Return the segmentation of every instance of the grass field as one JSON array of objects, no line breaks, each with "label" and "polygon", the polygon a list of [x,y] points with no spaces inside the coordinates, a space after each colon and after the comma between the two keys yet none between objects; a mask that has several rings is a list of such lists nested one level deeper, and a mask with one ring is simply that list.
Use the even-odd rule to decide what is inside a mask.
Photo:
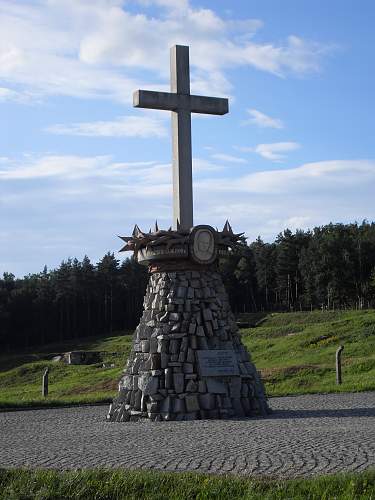
[{"label": "grass field", "polygon": [[0,500],[30,499],[47,500],[68,498],[73,499],[82,499],[109,500],[107,499],[162,500],[167,498],[173,500],[234,500],[238,499],[267,500],[285,499],[318,500],[336,499],[341,500],[373,500],[375,496],[375,471],[355,474],[345,474],[333,476],[322,476],[312,479],[282,480],[267,480],[263,479],[177,473],[140,472],[99,470],[87,471],[61,472],[41,470],[37,471],[0,470]]},{"label": "grass field", "polygon": [[[367,311],[280,313],[264,315],[254,315],[244,319],[258,323],[254,327],[241,330],[242,338],[265,382],[268,396],[324,392],[375,390],[375,310]],[[88,339],[62,344],[49,345],[26,352],[0,355],[0,407],[55,405],[110,401],[116,392],[117,383],[131,346],[131,334],[104,338]],[[101,363],[87,366],[71,366],[51,361],[52,355],[70,350],[82,350],[101,351],[106,364],[115,363],[115,368],[103,368]],[[343,383],[340,387],[335,384],[335,351],[340,344],[344,344],[343,361]],[[41,398],[41,380],[44,369],[50,367],[48,398]]]},{"label": "grass field", "polygon": [[[269,396],[326,392],[375,390],[375,310],[366,311],[332,312],[314,312],[274,314],[266,316],[256,328],[242,330],[243,340],[251,353],[258,370],[260,370]],[[343,383],[338,387],[335,382],[335,351],[339,345],[343,345],[342,361]]]}]

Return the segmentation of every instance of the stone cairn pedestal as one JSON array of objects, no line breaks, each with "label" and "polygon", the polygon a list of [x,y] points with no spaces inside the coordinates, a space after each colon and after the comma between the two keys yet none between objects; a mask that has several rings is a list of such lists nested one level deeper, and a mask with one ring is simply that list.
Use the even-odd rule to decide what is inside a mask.
[{"label": "stone cairn pedestal", "polygon": [[[237,242],[240,235],[235,236],[227,222],[222,233],[207,226],[198,226],[189,232],[159,231],[145,235],[137,227],[131,238],[123,238],[128,244],[123,248],[136,250],[138,260],[147,262],[151,273],[144,301],[144,312],[134,335],[132,349],[123,375],[119,383],[119,394],[110,407],[107,419],[115,422],[134,421],[145,418],[158,421],[175,420],[212,419],[264,415],[269,412],[262,382],[241,340],[222,280],[215,263],[220,252]],[[208,241],[201,233],[208,232],[214,237],[214,253],[205,265],[188,258],[189,254],[201,260],[205,249],[209,251],[208,245],[198,245],[192,241],[200,230],[199,240]],[[171,246],[166,247],[166,240]]]}]

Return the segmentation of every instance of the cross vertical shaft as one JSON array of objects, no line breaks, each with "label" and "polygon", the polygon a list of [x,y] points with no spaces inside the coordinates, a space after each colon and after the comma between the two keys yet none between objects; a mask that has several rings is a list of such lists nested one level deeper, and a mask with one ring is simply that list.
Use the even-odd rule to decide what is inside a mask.
[{"label": "cross vertical shaft", "polygon": [[[182,109],[178,109],[172,112],[172,139],[173,157],[172,161],[173,179],[173,228],[177,229],[178,224],[181,228],[188,229],[193,227],[193,202],[192,179],[192,154],[191,131],[191,114],[190,110]],[[185,46],[175,46],[171,48],[170,56],[171,82],[171,92],[180,95],[190,96],[189,55],[189,48]]]}]

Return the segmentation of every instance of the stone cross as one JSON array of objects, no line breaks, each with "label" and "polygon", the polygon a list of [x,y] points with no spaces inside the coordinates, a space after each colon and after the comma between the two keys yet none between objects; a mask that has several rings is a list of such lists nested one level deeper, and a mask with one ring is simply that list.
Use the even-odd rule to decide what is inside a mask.
[{"label": "stone cross", "polygon": [[190,95],[189,47],[177,45],[171,48],[170,55],[171,85],[171,93],[142,90],[136,91],[133,96],[134,107],[172,111],[173,181],[173,229],[190,229],[193,225],[192,163],[191,126],[191,113],[199,113],[221,115],[228,113],[228,99]]}]

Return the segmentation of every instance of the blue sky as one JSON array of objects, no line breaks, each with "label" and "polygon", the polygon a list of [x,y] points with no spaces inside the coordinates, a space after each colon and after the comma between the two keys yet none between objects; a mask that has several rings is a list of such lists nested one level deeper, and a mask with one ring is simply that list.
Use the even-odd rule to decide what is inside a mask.
[{"label": "blue sky", "polygon": [[237,1],[217,0],[54,0],[16,1],[0,0],[0,272],[9,271],[19,276],[58,266],[63,259],[87,255],[95,262],[108,250],[116,252],[122,243],[115,236],[129,234],[135,223],[147,230],[157,218],[160,226],[166,228],[172,223],[170,113],[131,108],[132,92],[139,88],[169,90],[169,48],[176,43],[190,45],[191,87],[196,94],[230,97],[230,114],[221,117],[193,116],[194,222],[221,227],[228,217],[236,231],[245,231],[250,241],[260,235],[269,242],[284,228],[309,228],[331,222],[374,220],[375,147],[374,142],[374,3],[369,0],[332,0],[328,1],[288,0]]}]

